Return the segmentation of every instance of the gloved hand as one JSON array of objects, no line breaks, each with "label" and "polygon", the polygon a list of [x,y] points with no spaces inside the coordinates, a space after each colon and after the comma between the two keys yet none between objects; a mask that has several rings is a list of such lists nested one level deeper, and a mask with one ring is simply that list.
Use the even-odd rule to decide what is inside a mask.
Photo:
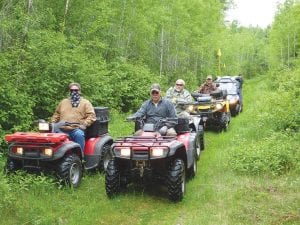
[{"label": "gloved hand", "polygon": [[86,126],[85,125],[81,125],[80,124],[79,129],[84,130],[86,130]]},{"label": "gloved hand", "polygon": [[159,129],[159,133],[164,136],[165,135],[166,135],[168,128],[167,126],[164,126]]}]

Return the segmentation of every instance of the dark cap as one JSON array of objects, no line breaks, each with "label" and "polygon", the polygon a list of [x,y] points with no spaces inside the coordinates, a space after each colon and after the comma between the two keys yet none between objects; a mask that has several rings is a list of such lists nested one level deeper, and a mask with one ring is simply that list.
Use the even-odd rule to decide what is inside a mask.
[{"label": "dark cap", "polygon": [[152,84],[150,91],[153,92],[151,91],[156,91],[160,92],[161,90],[160,85],[156,83],[154,84]]}]

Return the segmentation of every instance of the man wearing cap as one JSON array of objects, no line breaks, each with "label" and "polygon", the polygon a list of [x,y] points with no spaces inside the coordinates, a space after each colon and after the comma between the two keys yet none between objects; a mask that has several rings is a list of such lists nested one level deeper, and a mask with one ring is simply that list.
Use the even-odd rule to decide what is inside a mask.
[{"label": "man wearing cap", "polygon": [[185,89],[185,84],[184,80],[180,79],[179,79],[175,82],[175,86],[173,87],[171,87],[167,90],[165,98],[172,102],[175,106],[177,116],[182,118],[186,118],[189,117],[189,113],[186,110],[186,105],[179,103],[185,103],[192,102],[193,100],[191,95],[188,90]]},{"label": "man wearing cap", "polygon": [[85,144],[85,129],[93,123],[96,119],[96,115],[93,107],[91,103],[86,99],[80,96],[81,92],[81,88],[79,83],[70,83],[69,88],[70,93],[70,97],[62,100],[57,107],[52,117],[51,122],[55,123],[62,121],[70,123],[70,124],[61,127],[59,131],[68,134],[72,140],[80,145],[82,152],[83,152]]},{"label": "man wearing cap", "polygon": [[206,79],[205,83],[202,84],[199,88],[198,92],[204,94],[209,94],[213,91],[217,90],[217,88],[215,84],[212,79],[212,75],[208,75]]},{"label": "man wearing cap", "polygon": [[[153,124],[157,123],[160,119],[171,118],[177,118],[176,115],[175,109],[173,105],[170,101],[161,98],[161,89],[159,84],[153,84],[151,87],[150,92],[151,98],[143,103],[141,107],[133,116],[133,117],[144,118],[145,116],[145,122],[148,123],[153,123]],[[176,136],[176,132],[174,128],[172,126],[168,126],[168,127],[166,135],[169,136]]]}]

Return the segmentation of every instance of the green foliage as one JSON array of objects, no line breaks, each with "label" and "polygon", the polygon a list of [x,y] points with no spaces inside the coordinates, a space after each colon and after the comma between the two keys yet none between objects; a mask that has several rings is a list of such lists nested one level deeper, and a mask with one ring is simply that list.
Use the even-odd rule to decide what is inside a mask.
[{"label": "green foliage", "polygon": [[221,74],[230,74],[237,75],[243,73],[244,78],[252,78],[258,75],[266,72],[268,68],[268,64],[266,55],[267,47],[267,31],[262,29],[258,27],[254,28],[236,27],[233,23],[226,32],[223,33],[224,37],[222,40],[222,45],[221,49],[222,53],[221,60]]},{"label": "green foliage", "polygon": [[94,102],[96,102],[101,105],[106,105],[113,108],[118,109],[124,112],[137,109],[141,104],[143,100],[149,98],[150,87],[151,83],[158,82],[158,78],[151,74],[149,70],[145,67],[141,65],[132,65],[122,61],[118,62],[111,63],[108,69],[109,72],[104,76],[102,81],[98,86],[102,88],[97,88],[97,85],[95,86],[94,93],[92,97]]},{"label": "green foliage", "polygon": [[16,190],[23,191],[27,191],[36,189],[37,190],[43,190],[41,189],[48,190],[53,189],[57,183],[56,179],[50,176],[30,174],[24,171],[17,171],[16,173],[7,175],[7,181],[10,187]]},{"label": "green foliage", "polygon": [[300,6],[299,1],[295,1],[287,0],[280,7],[272,27],[270,31],[269,46],[269,59],[270,67],[275,70],[276,69],[281,68],[281,69],[286,67],[290,69],[299,66],[300,40],[299,41],[300,31]]},{"label": "green foliage", "polygon": [[255,175],[267,174],[276,175],[280,175],[289,171],[296,168],[300,159],[299,151],[297,151],[297,139],[300,136],[292,137],[283,133],[275,133],[270,136],[249,143],[249,140],[241,142],[238,147],[232,150],[230,164],[233,169],[234,170],[240,173]]},{"label": "green foliage", "polygon": [[1,194],[0,203],[0,211],[5,211],[3,210],[12,211],[15,206],[14,207],[14,202],[15,200],[11,191],[11,188],[4,176],[1,173],[0,176],[0,196]]},{"label": "green foliage", "polygon": [[[274,84],[276,92],[269,96],[267,96],[268,100],[269,108],[272,111],[265,120],[265,123],[272,124],[273,129],[276,131],[287,131],[291,130],[299,133],[300,127],[300,116],[299,112],[300,104],[299,100],[300,96],[299,89],[300,81],[299,70],[293,71],[283,72],[278,76],[277,81],[277,85]],[[288,81],[285,76],[289,76]]]}]

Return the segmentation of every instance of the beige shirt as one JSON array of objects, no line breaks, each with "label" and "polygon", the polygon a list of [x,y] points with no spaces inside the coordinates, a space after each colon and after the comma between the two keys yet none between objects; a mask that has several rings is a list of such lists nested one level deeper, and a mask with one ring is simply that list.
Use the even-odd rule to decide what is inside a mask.
[{"label": "beige shirt", "polygon": [[88,100],[81,97],[80,99],[80,103],[78,107],[72,107],[71,101],[69,98],[65,99],[62,100],[57,107],[54,114],[53,115],[51,121],[54,122],[64,121],[72,123],[78,123],[78,125],[67,126],[63,129],[70,130],[77,128],[81,125],[83,125],[87,127],[91,125],[95,120],[96,122],[96,115],[94,109],[92,105]]}]

